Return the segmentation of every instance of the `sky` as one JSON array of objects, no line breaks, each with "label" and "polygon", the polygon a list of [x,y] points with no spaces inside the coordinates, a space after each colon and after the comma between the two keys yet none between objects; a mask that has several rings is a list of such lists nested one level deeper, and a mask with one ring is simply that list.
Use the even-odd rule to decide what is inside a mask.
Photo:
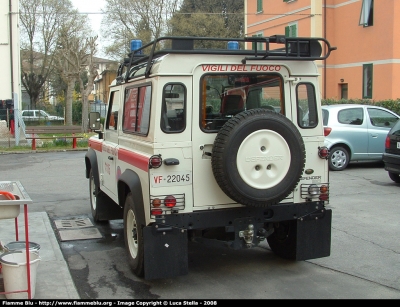
[{"label": "sky", "polygon": [[101,46],[101,41],[100,28],[102,16],[101,11],[101,9],[105,7],[105,0],[71,0],[73,7],[74,8],[78,9],[79,12],[84,13],[88,13],[88,16],[91,21],[91,25],[93,30],[99,37],[97,41],[98,41],[99,47],[99,51],[97,54],[98,57],[102,57],[102,54],[100,50]]}]

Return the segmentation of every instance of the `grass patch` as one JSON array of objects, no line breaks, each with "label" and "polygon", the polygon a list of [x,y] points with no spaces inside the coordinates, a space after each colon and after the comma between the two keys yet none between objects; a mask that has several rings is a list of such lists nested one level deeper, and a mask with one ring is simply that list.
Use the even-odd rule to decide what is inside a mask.
[{"label": "grass patch", "polygon": [[[64,134],[60,135],[48,134],[39,134],[39,135],[36,141],[36,151],[49,151],[69,149],[74,149],[72,148],[73,138],[65,138],[65,136],[72,136],[72,134]],[[27,144],[16,146],[10,143],[10,146],[0,146],[0,152],[28,152],[33,150],[31,144]],[[76,148],[88,148],[88,140],[92,135],[96,135],[96,133],[79,133],[81,134],[74,134],[83,138],[77,138],[76,143]],[[56,137],[53,139],[40,139],[40,137]]]}]

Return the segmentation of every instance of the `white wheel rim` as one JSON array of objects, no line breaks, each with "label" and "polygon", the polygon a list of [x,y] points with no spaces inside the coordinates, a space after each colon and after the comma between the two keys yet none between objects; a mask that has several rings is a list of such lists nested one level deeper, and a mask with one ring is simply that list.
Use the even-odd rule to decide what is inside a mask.
[{"label": "white wheel rim", "polygon": [[91,201],[91,205],[94,211],[95,209],[96,211],[96,200],[95,185],[93,175],[90,179],[90,189]]},{"label": "white wheel rim", "polygon": [[127,220],[126,233],[129,251],[130,255],[134,258],[136,258],[138,251],[137,229],[137,225],[136,221],[135,216],[131,208],[128,212],[127,216]]},{"label": "white wheel rim", "polygon": [[290,149],[285,139],[279,134],[271,130],[258,130],[248,135],[244,140],[240,146],[237,155],[237,165],[238,171],[243,181],[248,185],[256,189],[267,189],[275,186],[281,182],[287,174],[290,166],[291,160]]}]

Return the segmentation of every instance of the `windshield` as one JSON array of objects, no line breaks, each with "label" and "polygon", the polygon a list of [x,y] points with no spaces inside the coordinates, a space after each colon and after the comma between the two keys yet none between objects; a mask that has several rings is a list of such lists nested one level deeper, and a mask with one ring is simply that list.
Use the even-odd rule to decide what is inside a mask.
[{"label": "windshield", "polygon": [[42,110],[40,110],[39,116],[42,117],[49,117],[50,115],[44,111]]}]

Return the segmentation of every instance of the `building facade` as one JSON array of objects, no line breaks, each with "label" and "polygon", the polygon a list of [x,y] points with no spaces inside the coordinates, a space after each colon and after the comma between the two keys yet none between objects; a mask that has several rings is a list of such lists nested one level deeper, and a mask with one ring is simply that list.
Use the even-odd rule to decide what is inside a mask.
[{"label": "building facade", "polygon": [[245,0],[245,28],[246,36],[271,36],[276,34],[301,37],[322,37],[327,39],[331,45],[337,47],[327,60],[317,62],[321,75],[321,94],[323,99],[371,99],[375,101],[383,100],[400,99],[400,41],[396,31],[400,26],[400,0],[394,0]]},{"label": "building facade", "polygon": [[19,0],[2,0],[0,3],[0,55],[2,71],[0,75],[0,109],[5,101],[12,101],[13,107],[15,102],[15,108],[19,108],[20,103],[19,101],[21,94],[20,69],[20,50],[19,27],[19,20],[18,16],[19,8]]}]

